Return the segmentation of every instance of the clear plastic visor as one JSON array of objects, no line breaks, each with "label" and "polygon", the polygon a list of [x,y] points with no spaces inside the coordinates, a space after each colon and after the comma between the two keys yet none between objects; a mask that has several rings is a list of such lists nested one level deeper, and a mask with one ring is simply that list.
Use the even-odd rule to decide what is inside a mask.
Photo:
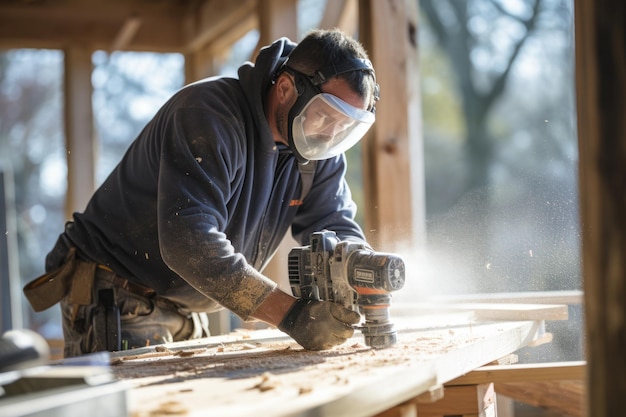
[{"label": "clear plastic visor", "polygon": [[321,93],[316,95],[307,103],[299,114],[293,120],[292,132],[294,145],[299,153],[308,160],[318,160],[327,159],[346,151],[360,140],[375,121],[375,116],[372,112],[357,108],[331,94]]}]

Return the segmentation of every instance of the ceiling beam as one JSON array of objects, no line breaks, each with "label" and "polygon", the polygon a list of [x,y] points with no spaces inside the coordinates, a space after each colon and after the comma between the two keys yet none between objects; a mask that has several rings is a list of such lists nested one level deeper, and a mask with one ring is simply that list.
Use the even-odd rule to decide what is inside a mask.
[{"label": "ceiling beam", "polygon": [[75,45],[92,49],[167,52],[188,52],[200,49],[223,38],[232,39],[236,36],[240,37],[252,28],[258,26],[256,15],[256,0],[213,1],[209,0],[166,0],[158,1],[136,0],[132,1],[80,0],[60,0],[54,3],[39,1],[0,3],[0,48],[42,48],[61,49]]},{"label": "ceiling beam", "polygon": [[355,36],[358,28],[358,0],[335,0],[333,1],[328,1],[320,23],[318,28],[327,29],[339,28],[344,32],[353,36]]},{"label": "ceiling beam", "polygon": [[[0,48],[44,48],[61,49],[75,45],[92,49],[100,49],[109,50],[120,34],[120,28],[124,27],[129,15],[118,19],[86,18],[82,20],[73,18],[59,19],[50,19],[28,16],[13,18],[0,13]],[[182,49],[183,43],[179,20],[169,17],[149,17],[139,14],[136,19],[141,19],[141,26],[124,48],[126,50],[176,52]]]},{"label": "ceiling beam", "polygon": [[230,0],[228,1],[204,1],[197,9],[189,10],[184,20],[184,52],[191,52],[199,50],[210,44],[215,44],[220,38],[225,37],[232,40],[234,32],[237,40],[252,27],[258,26],[256,15],[256,0]]},{"label": "ceiling beam", "polygon": [[142,23],[142,19],[137,16],[130,16],[124,23],[113,42],[110,49],[111,51],[122,50],[126,48],[132,41],[136,35]]}]

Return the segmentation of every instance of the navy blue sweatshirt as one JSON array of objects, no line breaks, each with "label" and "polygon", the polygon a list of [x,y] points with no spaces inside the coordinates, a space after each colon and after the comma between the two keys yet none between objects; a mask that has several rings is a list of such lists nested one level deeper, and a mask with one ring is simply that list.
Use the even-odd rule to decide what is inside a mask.
[{"label": "navy blue sweatshirt", "polygon": [[296,241],[306,245],[310,233],[324,229],[335,230],[341,239],[364,241],[363,233],[354,220],[356,209],[345,181],[345,156],[341,156],[318,162],[312,188],[301,205],[292,203],[299,199],[302,187],[297,162],[287,147],[275,143],[264,113],[264,101],[274,73],[296,45],[283,37],[261,51],[255,64],[247,63],[239,67],[238,78],[208,78],[182,88],[162,107],[134,141],[119,164],[94,194],[83,213],[75,213],[65,235],[84,257],[110,267],[121,276],[154,289],[160,295],[189,310],[204,311],[217,302],[244,319],[248,318],[277,284],[259,273],[270,259],[290,226]]}]

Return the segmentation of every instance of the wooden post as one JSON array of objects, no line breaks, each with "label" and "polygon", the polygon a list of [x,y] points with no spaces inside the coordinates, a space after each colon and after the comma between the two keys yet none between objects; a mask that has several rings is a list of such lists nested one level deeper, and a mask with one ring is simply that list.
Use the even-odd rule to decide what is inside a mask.
[{"label": "wooden post", "polygon": [[392,0],[386,1],[364,0],[359,2],[359,37],[368,52],[376,70],[377,79],[381,88],[381,99],[377,106],[377,121],[363,141],[366,233],[369,241],[376,250],[398,251],[419,242],[424,238],[425,226],[423,143],[421,133],[421,122],[417,38],[417,2],[413,0]]},{"label": "wooden post", "polygon": [[262,47],[267,45],[280,37],[287,37],[296,43],[298,40],[297,13],[297,0],[259,0],[257,4],[257,12],[259,20],[259,29],[260,33],[257,51]]},{"label": "wooden post", "polygon": [[576,60],[576,75],[579,139],[581,220],[583,240],[582,253],[586,317],[588,415],[596,417],[623,415],[626,386],[626,278],[626,44],[626,4],[621,0],[575,0]]},{"label": "wooden post", "polygon": [[64,88],[64,98],[67,169],[68,180],[66,202],[66,218],[70,219],[74,211],[83,211],[95,188],[95,162],[92,101],[93,88],[91,82],[92,70],[91,49],[76,46],[64,50],[65,55]]}]

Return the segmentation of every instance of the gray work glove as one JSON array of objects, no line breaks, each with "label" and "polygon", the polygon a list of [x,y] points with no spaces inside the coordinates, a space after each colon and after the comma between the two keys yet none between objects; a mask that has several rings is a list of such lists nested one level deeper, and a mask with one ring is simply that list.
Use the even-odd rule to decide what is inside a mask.
[{"label": "gray work glove", "polygon": [[286,333],[307,350],[319,350],[328,349],[344,342],[353,335],[354,330],[351,326],[360,322],[360,313],[344,308],[341,304],[328,301],[298,299],[286,315],[280,324],[279,329]]}]

